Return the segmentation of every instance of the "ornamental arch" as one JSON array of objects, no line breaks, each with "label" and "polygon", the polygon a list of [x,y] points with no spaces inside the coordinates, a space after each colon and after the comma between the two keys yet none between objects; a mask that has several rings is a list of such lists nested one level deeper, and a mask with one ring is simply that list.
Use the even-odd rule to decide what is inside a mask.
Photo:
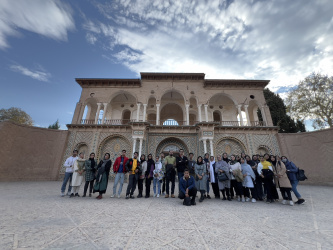
[{"label": "ornamental arch", "polygon": [[231,137],[226,137],[224,138],[223,138],[216,143],[215,151],[214,151],[216,156],[218,155],[222,155],[223,153],[227,153],[229,157],[232,154],[239,155],[243,152],[246,152],[246,148],[244,144],[242,142],[235,138]]},{"label": "ornamental arch", "polygon": [[162,151],[166,156],[168,153],[169,149],[174,150],[177,156],[178,154],[179,149],[184,149],[184,155],[188,156],[189,152],[188,148],[184,142],[180,139],[174,137],[170,137],[161,141],[158,145],[156,149],[155,156],[160,154]]},{"label": "ornamental arch", "polygon": [[98,149],[98,153],[97,155],[99,160],[103,159],[105,153],[110,153],[110,159],[114,162],[116,158],[120,156],[123,149],[125,149],[127,157],[131,155],[132,155],[130,142],[126,138],[121,135],[113,135],[104,139],[100,144]]}]

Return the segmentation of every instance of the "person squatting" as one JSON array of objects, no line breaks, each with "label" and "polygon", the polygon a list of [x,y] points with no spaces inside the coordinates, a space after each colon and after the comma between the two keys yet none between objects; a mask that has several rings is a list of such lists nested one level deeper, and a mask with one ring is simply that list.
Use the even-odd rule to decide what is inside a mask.
[{"label": "person squatting", "polygon": [[[105,153],[104,158],[97,163],[94,152],[89,155],[89,159],[85,160],[83,153],[78,154],[77,150],[73,150],[73,155],[66,160],[64,165],[66,169],[61,191],[61,197],[65,196],[66,187],[68,182],[67,194],[69,198],[80,197],[79,190],[84,179],[85,181],[82,197],[86,197],[89,186],[89,197],[92,197],[92,193],[98,193],[97,199],[102,199],[107,190],[110,171],[114,171],[115,177],[111,198],[117,197],[121,199],[122,189],[126,175],[128,174],[128,184],[125,195],[125,199],[134,199],[134,191],[138,188],[137,198],[150,198],[151,184],[153,185],[153,197],[175,198],[175,180],[178,175],[178,198],[184,200],[182,204],[187,206],[196,205],[196,196],[201,203],[206,199],[210,199],[210,186],[215,198],[225,201],[251,202],[264,201],[269,204],[279,200],[278,188],[280,191],[283,205],[305,204],[305,200],[301,196],[297,189],[298,182],[297,175],[298,169],[294,163],[288,160],[287,156],[261,155],[253,155],[252,158],[244,153],[240,155],[229,155],[226,152],[216,158],[206,153],[203,157],[199,155],[195,161],[191,152],[187,158],[184,154],[184,150],[180,149],[176,158],[171,149],[166,157],[163,152],[153,158],[151,153],[147,157],[143,154],[139,157],[138,152],[134,152],[133,158],[126,157],[126,150],[122,150],[121,154],[115,161],[113,165],[109,153]],[[291,191],[296,196],[297,202],[292,200]],[[144,188],[145,182],[145,196],[143,196]]]}]

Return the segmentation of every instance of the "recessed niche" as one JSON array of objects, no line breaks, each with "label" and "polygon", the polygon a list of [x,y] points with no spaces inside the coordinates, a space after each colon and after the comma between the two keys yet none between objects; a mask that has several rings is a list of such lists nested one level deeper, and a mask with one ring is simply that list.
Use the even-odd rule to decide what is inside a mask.
[{"label": "recessed niche", "polygon": [[151,94],[154,94],[155,93],[154,90],[151,90]]},{"label": "recessed niche", "polygon": [[121,105],[122,109],[125,105],[123,104]]},{"label": "recessed niche", "polygon": [[149,106],[152,108],[154,108],[154,105]]},{"label": "recessed niche", "polygon": [[194,93],[194,91],[189,92],[193,95]]},{"label": "recessed niche", "polygon": [[250,95],[251,100],[252,99],[255,99],[255,96],[254,95]]},{"label": "recessed niche", "polygon": [[193,105],[188,106],[191,108],[193,108]]},{"label": "recessed niche", "polygon": [[134,104],[131,104],[130,107],[133,108],[134,106]]},{"label": "recessed niche", "polygon": [[223,109],[223,106],[221,105],[218,107],[221,109]]},{"label": "recessed niche", "polygon": [[213,109],[215,107],[212,105],[211,104],[210,109]]},{"label": "recessed niche", "polygon": [[96,93],[90,93],[90,97],[93,97],[95,94]]}]

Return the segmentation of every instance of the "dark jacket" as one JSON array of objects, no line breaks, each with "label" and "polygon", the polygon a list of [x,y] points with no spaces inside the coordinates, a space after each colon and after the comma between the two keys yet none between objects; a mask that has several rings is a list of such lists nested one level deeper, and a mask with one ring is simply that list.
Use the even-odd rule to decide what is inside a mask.
[{"label": "dark jacket", "polygon": [[[124,172],[131,172],[132,170],[133,162],[133,158],[130,158],[126,163]],[[137,168],[135,168],[139,170],[138,171],[136,174],[137,175],[141,175],[142,173],[142,167],[140,162],[137,158]]]},{"label": "dark jacket", "polygon": [[195,187],[195,180],[193,176],[190,176],[188,180],[186,181],[185,177],[181,178],[180,185],[180,191],[184,193],[185,194],[186,192],[187,187],[190,190]]},{"label": "dark jacket", "polygon": [[[116,159],[113,166],[113,170],[116,174],[118,171],[120,166],[121,160],[121,156],[117,158]],[[128,160],[128,158],[126,157],[124,157],[123,166],[123,172],[126,173],[126,169],[125,167]]]},{"label": "dark jacket", "polygon": [[296,173],[298,172],[298,168],[296,166],[293,162],[287,160],[285,163],[285,164],[287,171],[287,175],[290,181],[295,181],[297,180]]},{"label": "dark jacket", "polygon": [[182,158],[179,156],[177,156],[176,159],[176,167],[178,172],[185,172],[183,171],[187,168],[188,162],[188,160],[186,156],[182,156],[184,157]]}]

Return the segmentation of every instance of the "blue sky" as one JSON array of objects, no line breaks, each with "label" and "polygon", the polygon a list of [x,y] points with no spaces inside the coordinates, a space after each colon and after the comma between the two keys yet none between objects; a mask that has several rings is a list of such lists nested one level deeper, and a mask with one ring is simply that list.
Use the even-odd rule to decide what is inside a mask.
[{"label": "blue sky", "polygon": [[59,119],[62,129],[66,129],[65,124],[70,123],[76,103],[79,99],[81,90],[74,78],[139,78],[139,72],[204,72],[207,78],[267,79],[272,80],[268,87],[283,96],[291,88],[313,71],[318,71],[332,75],[333,63],[333,0],[298,0],[292,1],[282,0],[260,1],[238,0],[233,1],[211,0],[207,1],[129,0],[102,1],[72,0],[67,1],[21,0],[0,0],[0,108],[20,107],[32,117],[36,126],[46,127]]}]

